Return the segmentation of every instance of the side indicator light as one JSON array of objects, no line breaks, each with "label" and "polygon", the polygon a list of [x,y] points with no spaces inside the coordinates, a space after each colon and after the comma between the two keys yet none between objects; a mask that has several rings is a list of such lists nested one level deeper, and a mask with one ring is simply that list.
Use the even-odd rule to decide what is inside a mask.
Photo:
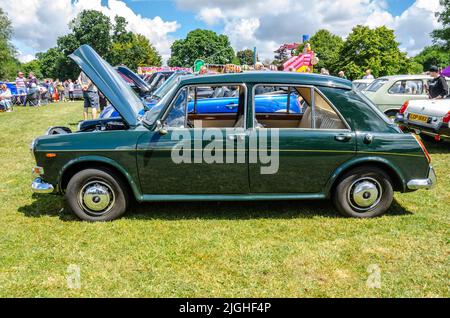
[{"label": "side indicator light", "polygon": [[431,162],[431,158],[426,148],[421,139],[418,135],[414,134],[412,134],[421,148],[427,159],[430,164]]},{"label": "side indicator light", "polygon": [[57,156],[55,153],[47,153],[46,156],[48,158],[53,158]]}]

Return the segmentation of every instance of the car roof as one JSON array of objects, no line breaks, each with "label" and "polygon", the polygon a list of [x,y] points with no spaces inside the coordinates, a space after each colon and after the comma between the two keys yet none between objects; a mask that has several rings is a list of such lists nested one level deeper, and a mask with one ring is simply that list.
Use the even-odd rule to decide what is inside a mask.
[{"label": "car roof", "polygon": [[291,72],[269,71],[256,71],[254,72],[234,73],[193,76],[187,76],[180,81],[180,85],[216,84],[229,83],[237,84],[238,83],[250,83],[273,84],[287,84],[308,85],[334,87],[352,90],[352,84],[350,81],[336,77],[315,74]]},{"label": "car roof", "polygon": [[432,79],[432,77],[428,75],[421,74],[417,75],[400,75],[384,76],[377,79],[397,80],[401,80],[424,79]]},{"label": "car roof", "polygon": [[375,80],[373,79],[357,79],[359,80],[354,80],[353,83],[367,83],[369,84],[373,82]]}]

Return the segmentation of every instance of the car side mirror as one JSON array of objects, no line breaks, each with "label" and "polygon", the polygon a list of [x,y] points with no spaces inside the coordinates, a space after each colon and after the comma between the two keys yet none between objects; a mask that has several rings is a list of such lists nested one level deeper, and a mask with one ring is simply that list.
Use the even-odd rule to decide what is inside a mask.
[{"label": "car side mirror", "polygon": [[165,135],[168,133],[167,126],[164,122],[163,124],[160,120],[157,120],[156,123],[156,131],[160,133],[158,134]]}]

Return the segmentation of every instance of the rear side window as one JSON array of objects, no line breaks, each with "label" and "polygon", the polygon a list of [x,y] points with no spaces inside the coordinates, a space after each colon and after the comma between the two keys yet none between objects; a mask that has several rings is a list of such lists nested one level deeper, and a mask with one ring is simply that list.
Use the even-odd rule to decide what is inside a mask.
[{"label": "rear side window", "polygon": [[424,88],[423,82],[420,80],[400,80],[402,81],[398,81],[388,90],[389,94],[396,94],[415,95],[419,95],[423,94]]},{"label": "rear side window", "polygon": [[384,84],[388,82],[388,80],[386,79],[380,79],[376,80],[367,87],[366,91],[375,92],[377,92]]}]

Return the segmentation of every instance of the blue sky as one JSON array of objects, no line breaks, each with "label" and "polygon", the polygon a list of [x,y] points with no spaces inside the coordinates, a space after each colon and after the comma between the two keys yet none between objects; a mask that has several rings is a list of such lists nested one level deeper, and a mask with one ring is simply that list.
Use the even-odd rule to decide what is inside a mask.
[{"label": "blue sky", "polygon": [[357,23],[374,27],[385,25],[394,30],[403,50],[410,55],[416,54],[432,41],[428,34],[439,25],[434,14],[439,8],[439,0],[322,0],[318,1],[302,0],[132,0],[41,0],[37,1],[21,0],[0,0],[0,5],[7,12],[13,23],[14,35],[13,41],[20,53],[20,60],[31,60],[36,52],[43,51],[55,45],[58,37],[69,32],[67,23],[82,10],[87,9],[100,10],[111,18],[117,14],[126,17],[131,31],[140,33],[148,37],[162,55],[165,61],[170,55],[170,47],[174,40],[185,37],[189,31],[198,28],[210,29],[222,34],[226,34],[235,50],[257,46],[261,58],[273,58],[273,50],[283,43],[299,41],[303,34],[313,35],[318,29],[325,28],[345,38]]}]

